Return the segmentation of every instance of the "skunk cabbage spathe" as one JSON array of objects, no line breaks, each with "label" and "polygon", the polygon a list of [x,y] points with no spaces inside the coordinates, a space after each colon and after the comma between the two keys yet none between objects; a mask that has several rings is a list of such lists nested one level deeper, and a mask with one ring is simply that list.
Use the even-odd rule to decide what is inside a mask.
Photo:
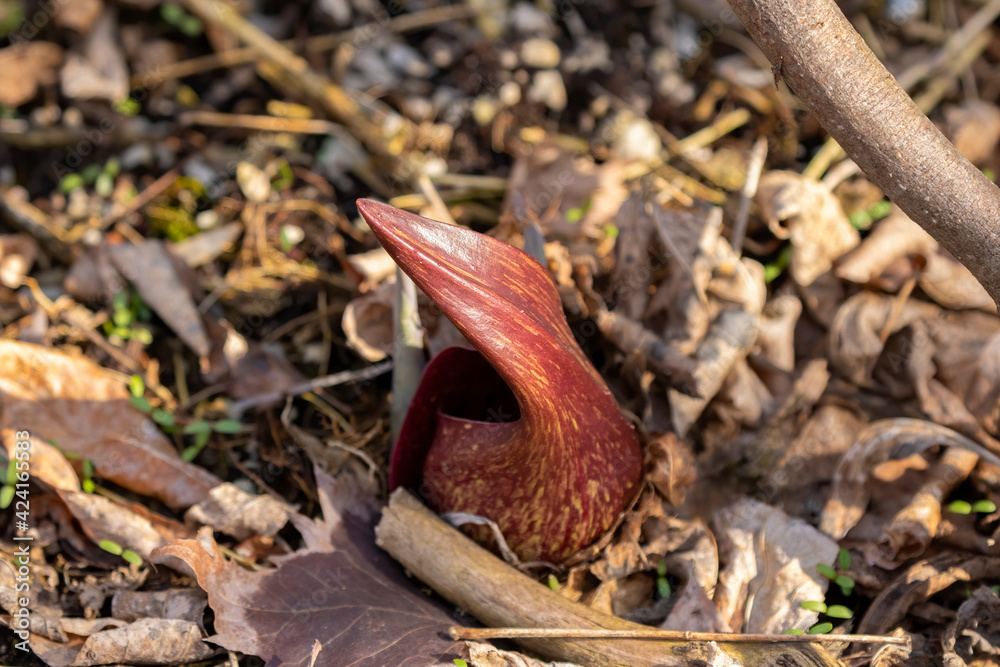
[{"label": "skunk cabbage spathe", "polygon": [[594,541],[610,527],[638,488],[642,469],[640,448],[634,431],[621,415],[612,394],[576,342],[566,322],[555,286],[545,269],[529,255],[505,243],[464,228],[440,223],[370,200],[358,200],[359,210],[391,257],[436,304],[478,351],[454,346],[433,357],[424,372],[390,458],[390,486],[416,489],[436,511],[473,513],[496,521],[509,545],[522,560],[562,560]]}]

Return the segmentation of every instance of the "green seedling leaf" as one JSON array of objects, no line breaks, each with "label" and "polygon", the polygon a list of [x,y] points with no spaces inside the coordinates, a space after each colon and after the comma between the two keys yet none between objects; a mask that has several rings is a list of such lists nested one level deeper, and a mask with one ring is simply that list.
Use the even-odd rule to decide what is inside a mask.
[{"label": "green seedling leaf", "polygon": [[114,178],[109,174],[105,172],[101,172],[97,177],[95,184],[95,192],[100,196],[106,198],[110,196],[113,190],[114,184]]},{"label": "green seedling leaf", "polygon": [[173,427],[175,424],[175,417],[171,414],[160,408],[154,408],[151,414],[153,420],[165,427]]},{"label": "green seedling leaf", "polygon": [[85,478],[90,478],[93,476],[95,468],[93,462],[88,459],[84,459],[82,466],[83,474]]},{"label": "green seedling leaf", "polygon": [[667,564],[665,560],[660,560],[657,566],[657,574],[660,578],[666,576],[667,572]]},{"label": "green seedling leaf", "polygon": [[129,388],[131,396],[141,396],[144,394],[145,386],[142,377],[138,375],[131,375],[129,382]]},{"label": "green seedling leaf", "polygon": [[101,540],[98,545],[101,549],[105,551],[114,555],[122,555],[123,551],[123,547],[117,543],[113,541],[109,540]]},{"label": "green seedling leaf", "polygon": [[0,509],[5,509],[9,507],[14,497],[15,491],[15,486],[5,485],[0,488]]},{"label": "green seedling leaf", "polygon": [[605,235],[609,238],[615,238],[619,235],[619,231],[618,227],[612,224],[606,224],[603,229]]},{"label": "green seedling leaf", "polygon": [[657,577],[657,594],[660,599],[669,599],[672,593],[672,591],[669,582],[666,577]]},{"label": "green seedling leaf", "polygon": [[462,659],[458,658],[452,660],[457,667],[468,667],[468,666],[467,662]]},{"label": "green seedling leaf", "polygon": [[971,511],[975,513],[984,513],[988,514],[996,511],[996,504],[989,500],[983,499],[972,504]]},{"label": "green seedling leaf", "polygon": [[850,590],[854,588],[855,582],[852,578],[846,575],[838,575],[834,580],[835,583],[842,588],[846,588]]},{"label": "green seedling leaf", "polygon": [[84,186],[84,179],[79,173],[69,173],[60,182],[59,189],[62,193],[67,194],[74,190]]},{"label": "green seedling leaf", "polygon": [[114,109],[124,116],[134,116],[138,114],[141,109],[141,105],[139,101],[131,97],[127,97],[115,103],[114,104]]},{"label": "green seedling leaf", "polygon": [[800,607],[807,610],[816,612],[823,613],[827,611],[827,606],[824,602],[820,601],[804,601],[800,603]]},{"label": "green seedling leaf", "polygon": [[950,512],[958,514],[967,515],[972,512],[972,505],[965,501],[961,500],[957,500],[949,503],[945,508]]},{"label": "green seedling leaf", "polygon": [[148,414],[153,410],[152,406],[147,399],[142,396],[131,396],[130,401],[135,408],[141,412]]},{"label": "green seedling leaf", "polygon": [[558,579],[555,575],[549,574],[546,581],[547,586],[550,590],[557,591],[560,587]]},{"label": "green seedling leaf", "polygon": [[192,435],[204,433],[210,433],[212,430],[212,426],[209,422],[202,420],[192,422],[186,425],[183,430],[183,434],[188,435]]},{"label": "green seedling leaf", "polygon": [[96,486],[92,478],[85,478],[81,483],[81,487],[84,492],[90,494],[94,493]]},{"label": "green seedling leaf", "polygon": [[838,553],[838,564],[841,570],[846,570],[850,569],[851,563],[851,555],[849,551],[845,549],[840,549]]},{"label": "green seedling leaf", "polygon": [[131,550],[127,549],[122,552],[122,558],[131,564],[137,566],[141,566],[143,563],[143,559],[138,554]]},{"label": "green seedling leaf", "polygon": [[12,458],[8,462],[6,470],[6,483],[12,485],[16,484],[17,480],[16,459]]},{"label": "green seedling leaf", "polygon": [[566,221],[572,223],[576,223],[580,221],[583,217],[585,213],[582,208],[572,208],[567,210],[565,215]]},{"label": "green seedling leaf", "polygon": [[825,577],[831,580],[836,580],[838,575],[834,569],[828,565],[822,563],[817,565],[817,571]]},{"label": "green seedling leaf", "polygon": [[222,420],[217,422],[213,425],[215,432],[222,434],[234,434],[239,433],[242,429],[242,423],[232,420]]},{"label": "green seedling leaf", "polygon": [[183,461],[187,463],[191,463],[198,455],[202,451],[203,447],[199,447],[196,445],[186,447],[181,453],[180,456]]},{"label": "green seedling leaf", "polygon": [[121,167],[121,161],[116,157],[111,157],[105,164],[103,172],[114,178],[120,173]]},{"label": "green seedling leaf", "polygon": [[804,635],[805,633],[802,629],[793,628],[785,631],[781,634],[790,635]]},{"label": "green seedling leaf", "polygon": [[828,622],[822,622],[824,623],[819,623],[813,626],[808,630],[808,634],[825,634],[829,632],[833,629],[833,624]]},{"label": "green seedling leaf", "polygon": [[829,617],[841,619],[849,619],[853,617],[853,611],[842,605],[833,605],[828,607],[825,613]]}]

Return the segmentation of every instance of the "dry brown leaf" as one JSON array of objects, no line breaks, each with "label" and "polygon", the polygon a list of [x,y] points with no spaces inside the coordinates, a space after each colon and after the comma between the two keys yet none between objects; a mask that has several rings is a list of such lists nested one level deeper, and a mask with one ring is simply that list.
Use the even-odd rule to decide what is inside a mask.
[{"label": "dry brown leaf", "polygon": [[33,41],[0,49],[0,104],[9,108],[15,108],[33,99],[39,85],[54,83],[56,79],[56,68],[63,60],[63,49],[55,43],[40,41]]},{"label": "dry brown leaf", "polygon": [[694,455],[687,443],[679,439],[671,432],[652,440],[646,447],[646,478],[659,492],[668,503],[676,507],[682,506],[689,488],[697,481],[697,472]]},{"label": "dry brown leaf", "polygon": [[60,72],[60,81],[63,94],[72,99],[103,99],[113,103],[123,100],[129,94],[129,73],[124,54],[119,41],[119,32],[116,8],[106,7],[84,38],[79,52],[70,52]]},{"label": "dry brown leaf", "polygon": [[871,232],[858,247],[846,254],[838,263],[835,274],[842,279],[861,284],[871,283],[892,265],[898,259],[916,255],[926,258],[937,252],[938,246],[937,242],[898,207],[894,206],[888,216],[877,223]]},{"label": "dry brown leaf", "polygon": [[157,497],[173,509],[185,508],[202,500],[220,481],[202,468],[182,461],[177,452],[151,420],[132,407],[127,389],[119,381],[110,379],[91,361],[34,345],[5,340],[0,342],[0,403],[3,439],[8,451],[13,451],[16,431],[29,431],[32,443],[32,475],[54,487],[74,491],[79,490],[79,483],[68,478],[68,464],[59,452],[46,443],[53,440],[61,451],[76,455],[78,461],[91,460],[97,475],[138,493]]},{"label": "dry brown leaf", "polygon": [[908,419],[887,419],[871,423],[857,435],[855,443],[840,461],[834,479],[834,484],[822,515],[820,529],[825,533],[837,539],[842,539],[864,514],[871,493],[869,476],[878,464],[889,459],[901,460],[932,446],[945,445],[957,447],[993,461],[1000,459],[977,443],[949,428],[927,421]]},{"label": "dry brown leaf", "polygon": [[794,172],[772,171],[761,176],[756,199],[771,230],[777,237],[790,239],[793,248],[788,271],[798,285],[807,286],[832,268],[835,260],[859,244],[860,238],[858,231],[851,225],[838,200],[825,185]]},{"label": "dry brown leaf", "polygon": [[201,640],[201,631],[197,625],[188,621],[173,619],[143,619],[122,627],[97,633],[88,638],[72,663],[70,667],[86,667],[116,663],[139,664],[167,664],[196,662],[217,654],[218,650],[208,646]]},{"label": "dry brown leaf", "polygon": [[659,627],[664,630],[706,632],[730,632],[729,626],[721,617],[718,610],[703,587],[691,576],[689,576],[667,618]]},{"label": "dry brown leaf", "polygon": [[148,518],[119,503],[95,494],[90,494],[77,491],[60,491],[59,495],[90,538],[96,544],[106,540],[132,550],[147,560],[152,550],[172,539],[186,537],[188,533],[183,526],[163,517],[155,524]]},{"label": "dry brown leaf", "polygon": [[960,152],[970,161],[978,165],[994,155],[995,149],[1000,138],[1000,109],[994,104],[982,100],[968,99],[957,105],[948,105],[944,107],[945,133]]},{"label": "dry brown leaf", "polygon": [[[215,615],[216,635],[210,640],[227,648],[259,656],[289,667],[338,667],[346,664],[372,667],[383,665],[423,667],[453,652],[457,644],[440,636],[454,621],[446,611],[417,590],[398,566],[374,545],[373,523],[378,507],[368,486],[347,473],[333,480],[317,470],[317,482],[324,519],[318,523],[295,514],[293,521],[305,540],[307,549],[276,559],[278,569],[250,573],[225,559],[206,528],[197,540],[176,541],[158,549],[153,562],[168,564],[177,558],[195,570],[199,584],[206,592]],[[314,642],[322,643],[313,663]]]},{"label": "dry brown leaf", "polygon": [[882,590],[871,604],[859,623],[856,632],[862,634],[885,634],[900,623],[912,607],[927,600],[957,582],[976,582],[985,579],[996,579],[1000,574],[1000,558],[987,556],[970,556],[962,552],[950,551],[916,563],[898,576]]},{"label": "dry brown leaf", "polygon": [[515,652],[504,651],[488,644],[466,642],[461,655],[471,667],[580,667],[574,663],[562,662],[543,662]]},{"label": "dry brown leaf", "polygon": [[28,275],[38,255],[39,249],[34,239],[30,236],[19,234],[20,235],[0,236],[0,284],[11,289],[16,289],[20,287],[24,278]]},{"label": "dry brown leaf", "polygon": [[109,247],[110,258],[123,276],[136,287],[146,304],[159,315],[200,358],[207,357],[210,351],[210,344],[201,315],[178,273],[178,260],[171,257],[163,242],[158,240],[146,240],[137,245],[126,244]]},{"label": "dry brown leaf", "polygon": [[942,638],[945,660],[957,660],[968,665],[977,655],[981,657],[992,656],[994,661],[1000,654],[1000,598],[989,586],[981,586],[973,592],[971,598],[962,603],[953,622],[949,624]]},{"label": "dry brown leaf", "polygon": [[806,629],[816,621],[816,613],[799,607],[801,601],[823,600],[829,581],[818,573],[816,566],[833,564],[839,550],[836,542],[801,520],[793,519],[780,510],[751,499],[745,499],[716,514],[715,523],[721,558],[727,565],[720,574],[718,587],[714,599],[721,616],[735,631],[747,633],[780,633],[792,628]]},{"label": "dry brown leaf", "polygon": [[175,243],[167,243],[167,249],[170,254],[183,260],[189,267],[194,268],[207,264],[223,254],[233,250],[236,241],[242,233],[244,228],[242,222],[234,221],[220,227],[199,233]]},{"label": "dry brown leaf", "polygon": [[287,522],[291,508],[285,503],[267,495],[253,495],[228,482],[219,485],[210,490],[207,498],[188,509],[185,515],[185,521],[190,524],[202,524],[241,540],[247,539],[253,536],[273,537]]},{"label": "dry brown leaf", "polygon": [[762,355],[778,369],[786,371],[793,371],[795,363],[794,334],[797,322],[802,312],[802,302],[792,294],[777,294],[766,301],[759,324],[758,334],[755,344]]},{"label": "dry brown leaf", "polygon": [[177,588],[159,591],[118,591],[112,599],[112,617],[129,623],[143,618],[159,618],[184,620],[194,623],[203,630],[204,611],[209,603],[205,594],[201,589]]},{"label": "dry brown leaf", "polygon": [[87,34],[91,29],[94,23],[101,14],[104,7],[103,0],[73,0],[73,2],[62,3],[56,6],[55,20],[58,25],[74,30],[81,34]]},{"label": "dry brown leaf", "polygon": [[386,282],[374,290],[353,299],[346,306],[342,319],[342,327],[349,346],[363,358],[370,362],[381,361],[394,352],[393,313],[393,302],[395,290],[395,282]]},{"label": "dry brown leaf", "polygon": [[[624,162],[612,160],[598,166],[590,157],[581,157],[552,145],[539,145],[528,155],[517,160],[511,171],[504,206],[504,215],[513,215],[518,219],[536,217],[547,240],[569,240],[582,236],[597,237],[603,226],[614,218],[627,196],[622,177]],[[582,218],[567,213],[575,208]],[[514,202],[519,202],[518,207],[524,210],[515,210]]]}]

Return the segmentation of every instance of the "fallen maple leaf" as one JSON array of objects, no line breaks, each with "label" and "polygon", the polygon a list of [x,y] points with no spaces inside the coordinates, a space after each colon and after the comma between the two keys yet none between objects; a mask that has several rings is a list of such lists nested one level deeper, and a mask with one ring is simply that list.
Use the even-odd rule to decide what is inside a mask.
[{"label": "fallen maple leaf", "polygon": [[[250,572],[225,559],[206,528],[197,540],[178,540],[158,548],[153,555],[154,562],[170,565],[172,557],[184,561],[196,574],[199,585],[207,592],[215,617],[216,635],[208,640],[234,651],[256,655],[268,661],[268,667],[383,667],[424,667],[437,663],[450,664],[462,645],[443,634],[457,621],[443,607],[419,592],[389,556],[375,546],[373,529],[378,507],[373,495],[348,473],[333,480],[317,469],[317,484],[324,520],[315,522],[297,514],[291,518],[305,538],[306,550],[275,559],[278,569]],[[317,640],[321,646],[313,663],[313,649]]]},{"label": "fallen maple leaf", "polygon": [[434,509],[483,515],[498,523],[510,548],[522,559],[561,560],[594,541],[611,526],[640,483],[642,459],[636,436],[607,387],[576,342],[566,322],[555,286],[545,269],[529,255],[496,239],[462,228],[443,224],[370,200],[357,201],[361,213],[390,255],[479,351],[451,347],[438,354],[426,368],[392,454],[389,485],[420,489]]}]

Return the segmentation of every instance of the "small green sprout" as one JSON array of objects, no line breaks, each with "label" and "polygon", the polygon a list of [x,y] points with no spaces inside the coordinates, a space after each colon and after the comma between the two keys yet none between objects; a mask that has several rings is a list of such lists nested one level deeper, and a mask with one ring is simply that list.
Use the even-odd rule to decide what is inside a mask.
[{"label": "small green sprout", "polygon": [[808,634],[812,635],[815,634],[825,634],[830,632],[833,628],[833,624],[829,622],[825,622],[821,623],[818,623],[814,625],[808,630]]},{"label": "small green sprout", "polygon": [[557,591],[560,587],[558,579],[555,575],[549,574],[546,580],[546,584],[550,590]]},{"label": "small green sprout", "polygon": [[966,501],[962,500],[956,500],[949,503],[946,507],[948,511],[956,514],[967,515],[972,512],[972,505]]},{"label": "small green sprout", "polygon": [[122,546],[116,542],[109,540],[101,540],[97,546],[103,550],[114,555],[122,555],[124,550]]},{"label": "small green sprout", "polygon": [[822,613],[826,612],[828,608],[826,604],[821,601],[816,601],[810,600],[808,601],[804,601],[800,603],[800,607],[807,610]]}]

